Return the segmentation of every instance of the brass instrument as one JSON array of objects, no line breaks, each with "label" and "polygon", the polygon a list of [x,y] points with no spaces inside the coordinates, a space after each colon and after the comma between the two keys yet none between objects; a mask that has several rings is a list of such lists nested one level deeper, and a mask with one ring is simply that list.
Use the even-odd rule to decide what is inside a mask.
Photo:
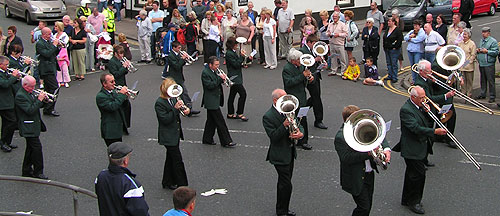
[{"label": "brass instrument", "polygon": [[382,145],[381,145],[385,138],[386,134],[386,123],[380,114],[372,110],[366,109],[362,109],[351,114],[345,121],[343,129],[343,135],[346,142],[351,148],[359,152],[370,152],[376,164],[386,170],[388,166]]},{"label": "brass instrument", "polygon": [[127,70],[131,73],[134,73],[138,71],[138,69],[137,68],[133,66],[132,62],[125,57],[124,56],[121,60],[122,65],[123,64],[127,62],[128,62]]},{"label": "brass instrument", "polygon": [[189,64],[191,64],[195,62],[195,59],[186,52],[181,50],[180,53],[181,56],[186,56],[188,57],[184,60]]},{"label": "brass instrument", "polygon": [[327,64],[326,59],[325,61],[324,56],[328,54],[329,49],[328,44],[322,41],[317,41],[313,46],[312,50],[314,54],[321,57],[322,59],[321,64]]},{"label": "brass instrument", "polygon": [[219,77],[222,74],[224,74],[226,78],[227,79],[225,79],[223,84],[227,87],[231,87],[234,83],[234,82],[230,80],[230,79],[224,71],[219,68],[217,68],[216,73]]},{"label": "brass instrument", "polygon": [[[479,170],[481,170],[480,164],[477,161],[466,149],[458,140],[447,128],[439,119],[439,118],[434,115],[430,109],[430,107],[428,103],[435,104],[434,102],[427,97],[426,97],[422,103],[423,107],[427,113],[439,127],[447,131],[446,135],[457,145],[457,146],[463,153],[470,162]],[[416,86],[412,86],[408,89],[408,92],[411,96],[411,90]]]},{"label": "brass instrument", "polygon": [[[127,96],[131,99],[133,100],[138,96],[139,92],[138,90],[127,89]],[[115,86],[115,89],[120,90],[124,87],[122,86],[119,85]]]},{"label": "brass instrument", "polygon": [[67,48],[69,44],[69,37],[66,35],[61,35],[61,37],[59,38],[56,37],[57,33],[51,36],[51,41],[53,41],[57,39],[58,41],[59,39],[58,47]]},{"label": "brass instrument", "polygon": [[56,101],[58,96],[57,94],[51,94],[39,89],[34,89],[33,92],[34,96],[37,97],[39,97],[37,96],[43,93],[47,94],[46,95],[45,99],[43,101],[47,103],[52,103]]},{"label": "brass instrument", "polygon": [[[20,74],[20,78],[19,79],[25,78],[24,77],[29,75],[30,74],[26,73],[27,68],[28,69],[27,67],[24,71],[20,71],[18,70],[18,74]],[[7,70],[8,74],[12,75],[13,71],[17,70],[17,69],[11,68],[7,68]]]},{"label": "brass instrument", "polygon": [[182,95],[183,91],[183,89],[181,85],[177,84],[172,84],[174,85],[169,86],[167,90],[167,93],[171,98],[175,98],[182,103],[182,105],[179,109],[181,115],[185,116],[187,115],[183,112],[188,109],[189,109],[184,103],[180,97]]},{"label": "brass instrument", "polygon": [[[315,59],[313,55],[308,54],[304,54],[300,56],[300,63],[304,66],[306,71],[307,69],[315,64]],[[312,74],[310,74],[306,77],[308,81],[309,80],[312,78]]]},{"label": "brass instrument", "polygon": [[26,62],[24,61],[28,60],[30,61],[32,66],[38,66],[39,64],[39,60],[36,60],[28,56],[20,56],[20,60],[23,62]]},{"label": "brass instrument", "polygon": [[[289,123],[288,129],[290,134],[292,134],[299,130],[299,128],[298,124],[295,120],[295,112],[296,110],[299,106],[299,102],[297,98],[295,96],[291,95],[284,95],[279,98],[276,103],[275,107],[279,113],[284,114],[286,117]],[[298,139],[294,139],[294,143],[297,144]]]}]

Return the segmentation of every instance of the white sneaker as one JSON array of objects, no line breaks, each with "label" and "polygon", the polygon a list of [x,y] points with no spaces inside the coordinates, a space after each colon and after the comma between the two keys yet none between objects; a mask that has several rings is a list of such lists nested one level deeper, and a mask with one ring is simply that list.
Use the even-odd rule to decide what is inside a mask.
[{"label": "white sneaker", "polygon": [[42,84],[40,84],[39,88],[42,89],[44,89],[44,85]]},{"label": "white sneaker", "polygon": [[66,83],[63,85],[67,88],[69,88],[69,85],[70,84]]},{"label": "white sneaker", "polygon": [[263,67],[267,69],[268,68],[270,68],[270,65],[267,65],[267,64]]},{"label": "white sneaker", "polygon": [[269,69],[272,70],[276,69],[276,66],[270,66]]},{"label": "white sneaker", "polygon": [[187,66],[192,65],[189,63],[184,64]]}]

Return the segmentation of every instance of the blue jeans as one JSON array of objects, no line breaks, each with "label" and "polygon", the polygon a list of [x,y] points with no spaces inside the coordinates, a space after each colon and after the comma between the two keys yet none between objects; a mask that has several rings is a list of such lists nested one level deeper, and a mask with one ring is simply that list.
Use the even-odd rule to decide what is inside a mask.
[{"label": "blue jeans", "polygon": [[121,19],[121,12],[120,14],[121,8],[121,2],[116,2],[118,3],[114,3],[114,7],[116,8],[116,12],[115,14],[116,18],[115,19],[116,21],[120,21]]},{"label": "blue jeans", "polygon": [[393,80],[391,81],[396,82],[398,80],[397,77],[399,68],[398,67],[398,59],[400,54],[400,50],[398,49],[391,49],[389,50],[385,50],[386,59],[386,63],[388,68],[388,79]]},{"label": "blue jeans", "polygon": [[102,9],[107,7],[107,1],[103,1],[105,2],[98,2],[98,10],[100,13],[104,10]]},{"label": "blue jeans", "polygon": [[168,62],[168,56],[166,56],[164,57],[165,61],[165,65],[162,75],[163,78],[165,78],[169,76],[168,71],[168,65],[169,67]]},{"label": "blue jeans", "polygon": [[[425,53],[413,52],[408,51],[408,55],[410,63],[410,66],[414,66],[412,65],[416,64],[423,58],[424,54]],[[412,72],[412,77],[414,82],[418,73]]]},{"label": "blue jeans", "polygon": [[424,55],[424,59],[428,60],[431,64],[434,62],[436,55],[434,52],[425,52]]}]

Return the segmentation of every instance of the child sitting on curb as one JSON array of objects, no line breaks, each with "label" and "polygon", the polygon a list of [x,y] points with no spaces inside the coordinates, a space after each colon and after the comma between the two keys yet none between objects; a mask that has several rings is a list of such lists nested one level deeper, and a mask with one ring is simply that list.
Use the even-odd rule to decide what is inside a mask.
[{"label": "child sitting on curb", "polygon": [[364,66],[365,72],[365,79],[363,82],[364,85],[379,85],[383,87],[384,85],[383,81],[381,80],[379,80],[379,76],[377,66],[373,64],[373,59],[370,57],[368,57]]},{"label": "child sitting on curb", "polygon": [[347,68],[347,69],[342,76],[342,79],[355,81],[355,83],[358,79],[360,74],[360,69],[356,62],[356,59],[353,57],[352,56],[349,60],[349,64]]}]

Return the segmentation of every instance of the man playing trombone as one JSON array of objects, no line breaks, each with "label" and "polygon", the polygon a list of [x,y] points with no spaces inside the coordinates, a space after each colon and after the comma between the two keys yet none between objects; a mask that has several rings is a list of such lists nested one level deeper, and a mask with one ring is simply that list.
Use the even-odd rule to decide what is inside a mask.
[{"label": "man playing trombone", "polygon": [[13,92],[14,87],[18,82],[20,75],[17,70],[13,70],[11,74],[8,71],[9,62],[9,58],[4,56],[0,56],[0,116],[2,120],[1,125],[2,123],[1,134],[0,149],[5,152],[10,152],[13,148],[17,148],[17,146],[11,143],[16,127],[16,115],[14,109],[14,100],[15,96]]},{"label": "man playing trombone", "polygon": [[122,108],[123,104],[127,99],[128,92],[128,88],[124,86],[117,92],[115,89],[115,79],[113,75],[108,73],[103,73],[100,78],[100,81],[102,85],[101,91],[97,93],[96,98],[96,103],[101,114],[101,123],[100,127],[101,131],[101,136],[104,140],[107,146],[108,146],[115,142],[121,142],[122,140],[123,132],[128,133],[125,120],[125,115]]},{"label": "man playing trombone", "polygon": [[[434,129],[433,124],[427,116],[426,112],[430,111],[429,105],[425,103],[427,97],[424,88],[417,86],[410,90],[410,97],[400,109],[401,133],[400,141],[392,150],[401,152],[401,156],[405,159],[406,167],[402,196],[401,205],[406,206],[412,211],[418,214],[424,214],[425,212],[421,204],[425,183],[426,175],[425,160],[431,148],[431,139],[436,135],[444,135],[448,132],[445,129],[439,128]],[[430,70],[430,65],[422,64],[422,70]]]},{"label": "man playing trombone", "polygon": [[188,94],[188,91],[185,85],[185,79],[183,73],[183,67],[187,61],[191,61],[190,56],[186,53],[181,51],[181,44],[177,41],[172,41],[172,49],[169,55],[167,56],[168,70],[167,76],[172,77],[176,83],[182,86],[183,90],[181,97],[186,106],[191,109],[189,116],[201,113],[197,110],[192,110],[192,105],[192,101]]},{"label": "man playing trombone", "polygon": [[[112,74],[115,79],[115,85],[123,86],[127,86],[126,79],[126,74],[128,74],[131,63],[130,61],[122,61],[125,52],[124,48],[120,45],[115,44],[113,47],[113,57],[109,61],[107,68],[109,69],[109,73]],[[127,97],[121,107],[124,113],[126,126],[128,128],[130,127],[131,119],[131,106],[130,102]]]}]

